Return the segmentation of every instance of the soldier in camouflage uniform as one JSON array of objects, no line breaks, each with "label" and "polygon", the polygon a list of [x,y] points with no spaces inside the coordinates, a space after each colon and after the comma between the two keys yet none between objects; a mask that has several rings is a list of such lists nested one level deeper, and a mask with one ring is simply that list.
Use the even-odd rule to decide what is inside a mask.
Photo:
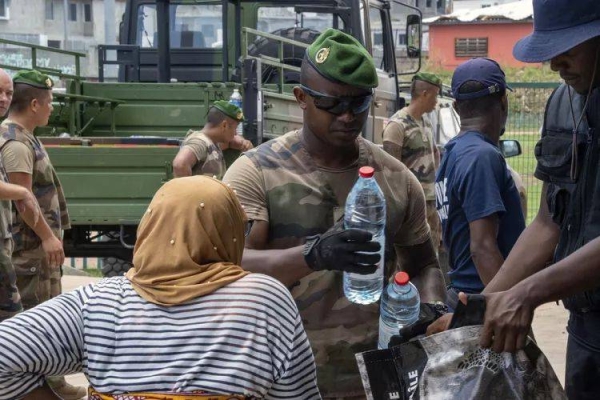
[{"label": "soldier in camouflage uniform", "polygon": [[[70,227],[65,198],[60,182],[43,145],[32,133],[36,127],[47,125],[52,109],[52,92],[53,82],[48,76],[36,71],[20,71],[13,77],[14,94],[7,119],[0,125],[0,154],[10,182],[24,187],[35,195],[44,216],[36,224],[30,213],[13,211],[13,228],[14,249],[12,260],[17,276],[17,283],[24,309],[28,309],[59,295],[62,291],[61,280],[61,267],[65,257],[62,242],[62,232]],[[61,377],[48,378],[49,385],[64,399],[71,400],[80,399],[86,395],[85,388],[71,386]]]},{"label": "soldier in camouflage uniform", "polygon": [[422,302],[438,302],[444,299],[443,279],[437,263],[425,215],[425,203],[421,185],[405,166],[359,135],[367,119],[372,99],[372,89],[378,82],[375,66],[370,55],[355,39],[335,29],[327,29],[307,50],[301,69],[301,85],[293,89],[295,96],[304,113],[304,127],[263,144],[236,160],[226,173],[224,181],[234,188],[249,218],[254,224],[247,240],[242,264],[245,269],[268,274],[280,280],[289,287],[297,303],[315,355],[319,387],[324,398],[349,399],[365,398],[354,354],[369,349],[375,349],[378,333],[379,305],[359,305],[349,302],[343,295],[342,272],[370,273],[375,270],[380,255],[361,253],[377,251],[379,244],[371,241],[371,234],[362,230],[344,230],[333,223],[342,216],[347,196],[357,177],[359,167],[369,165],[375,169],[375,178],[385,194],[387,207],[386,248],[389,256],[386,260],[387,278],[398,266],[397,257],[402,257],[408,273],[419,288]]},{"label": "soldier in camouflage uniform", "polygon": [[[40,211],[37,201],[31,192],[21,186],[10,184],[4,168],[0,164],[0,289],[0,322],[15,315],[23,309],[16,281],[16,275],[12,260],[13,243],[11,231],[12,219],[12,207],[11,200],[14,200],[23,212],[31,213],[35,222],[39,219]],[[12,100],[13,90],[12,78],[4,70],[0,69],[0,114],[4,116]]]},{"label": "soldier in camouflage uniform", "polygon": [[383,136],[383,146],[384,150],[406,165],[417,178],[423,187],[427,205],[427,217],[436,249],[441,244],[441,224],[437,213],[435,199],[435,176],[436,170],[439,165],[439,152],[433,141],[433,129],[429,120],[422,117],[436,108],[437,99],[442,83],[440,78],[430,73],[418,73],[413,78],[411,88],[411,102],[409,106],[405,107],[394,114],[384,129]]},{"label": "soldier in camouflage uniform", "polygon": [[213,103],[207,115],[207,123],[201,131],[189,130],[181,147],[173,162],[174,177],[197,175],[206,175],[221,180],[226,170],[226,165],[222,150],[226,148],[232,148],[244,151],[252,148],[252,143],[236,135],[236,129],[239,123],[244,121],[242,110],[238,107],[222,99]]}]

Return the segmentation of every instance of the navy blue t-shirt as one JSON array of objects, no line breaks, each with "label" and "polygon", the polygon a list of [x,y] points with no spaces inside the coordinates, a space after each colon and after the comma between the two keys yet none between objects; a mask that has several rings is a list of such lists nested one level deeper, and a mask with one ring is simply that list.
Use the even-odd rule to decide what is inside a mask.
[{"label": "navy blue t-shirt", "polygon": [[525,224],[518,191],[499,148],[483,135],[477,132],[467,132],[452,139],[445,147],[445,153],[436,177],[436,200],[438,213],[442,222],[443,240],[449,253],[450,270],[449,274],[452,288],[469,293],[480,293],[484,287],[470,254],[470,234],[469,223],[497,213],[499,219],[499,227],[497,241],[500,252],[506,258],[524,228]]}]

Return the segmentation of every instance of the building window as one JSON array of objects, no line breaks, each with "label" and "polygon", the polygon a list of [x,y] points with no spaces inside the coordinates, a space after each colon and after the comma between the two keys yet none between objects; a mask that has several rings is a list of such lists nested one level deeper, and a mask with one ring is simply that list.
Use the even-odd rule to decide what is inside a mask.
[{"label": "building window", "polygon": [[455,38],[455,57],[459,58],[460,57],[488,57],[488,38]]},{"label": "building window", "polygon": [[0,0],[0,19],[9,19],[9,13],[8,0]]},{"label": "building window", "polygon": [[419,7],[419,2],[420,4],[419,0],[415,0],[415,7],[419,8],[417,7]]},{"label": "building window", "polygon": [[48,40],[47,43],[47,47],[58,49],[60,49],[61,41],[59,40]]},{"label": "building window", "polygon": [[432,0],[427,0],[426,3],[426,7],[429,8],[430,8],[432,4]]},{"label": "building window", "polygon": [[69,3],[69,21],[73,21],[73,22],[77,21],[77,3]]},{"label": "building window", "polygon": [[89,3],[85,3],[84,6],[84,21],[87,22],[91,22],[92,20],[92,4]]},{"label": "building window", "polygon": [[46,0],[45,3],[45,16],[46,20],[54,20],[54,5],[53,0]]}]

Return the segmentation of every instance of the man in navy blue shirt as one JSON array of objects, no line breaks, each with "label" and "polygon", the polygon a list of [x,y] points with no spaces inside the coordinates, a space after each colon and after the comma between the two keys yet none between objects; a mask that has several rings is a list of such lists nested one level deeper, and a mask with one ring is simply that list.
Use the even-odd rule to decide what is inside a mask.
[{"label": "man in navy blue shirt", "polygon": [[452,81],[452,91],[456,100],[454,106],[460,116],[461,122],[461,132],[445,146],[445,153],[436,177],[436,201],[443,228],[443,240],[448,250],[450,263],[448,298],[448,306],[455,309],[459,292],[480,293],[497,273],[525,226],[518,191],[498,146],[499,138],[504,132],[508,111],[507,87],[503,70],[495,61],[484,58],[477,58],[465,62],[456,69]]}]

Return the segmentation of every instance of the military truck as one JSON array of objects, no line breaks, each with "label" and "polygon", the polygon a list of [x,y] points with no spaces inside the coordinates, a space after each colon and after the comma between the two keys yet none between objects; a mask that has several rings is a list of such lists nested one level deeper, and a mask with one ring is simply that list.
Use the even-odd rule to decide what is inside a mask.
[{"label": "military truck", "polygon": [[[79,59],[84,54],[1,40],[7,47],[20,45],[31,48],[33,66],[59,78],[65,83],[64,89],[55,91],[55,108],[49,126],[37,131],[48,151],[65,189],[72,226],[64,235],[65,254],[70,257],[103,257],[105,275],[120,274],[129,268],[138,223],[155,191],[172,176],[172,161],[187,130],[202,127],[209,105],[217,99],[228,99],[235,88],[241,89],[245,116],[244,135],[256,145],[301,126],[302,116],[291,90],[299,81],[299,68],[306,47],[326,28],[334,27],[352,34],[373,54],[378,70],[380,84],[375,92],[369,120],[364,131],[365,137],[379,144],[384,123],[405,101],[399,90],[399,75],[415,73],[419,67],[398,71],[393,35],[399,27],[392,28],[390,12],[391,2],[387,0],[304,0],[256,1],[230,0],[128,0],[119,31],[120,44],[99,46],[99,82],[86,79],[79,74]],[[395,5],[406,10],[407,59],[420,60],[421,18],[419,10],[394,0]],[[35,62],[36,53],[71,55],[76,59],[74,71],[54,70]],[[110,81],[104,72],[117,67],[117,79]],[[238,154],[229,153],[226,158],[233,160]],[[21,67],[2,65],[13,70]]]}]

